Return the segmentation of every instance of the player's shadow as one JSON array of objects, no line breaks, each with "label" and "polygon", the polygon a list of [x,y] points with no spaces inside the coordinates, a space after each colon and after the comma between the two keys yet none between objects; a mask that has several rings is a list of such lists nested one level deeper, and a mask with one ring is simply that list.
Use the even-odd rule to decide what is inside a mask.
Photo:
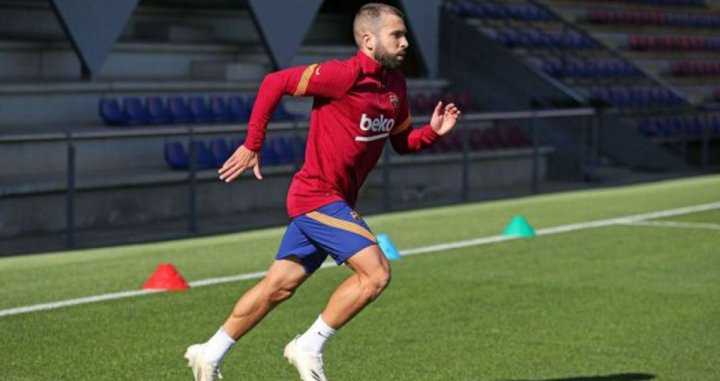
[{"label": "player's shadow", "polygon": [[635,381],[650,380],[656,378],[656,376],[652,374],[642,373],[620,373],[622,374],[617,374],[594,376],[583,376],[562,378],[544,379],[531,380],[527,379],[507,380],[496,380],[499,381]]}]

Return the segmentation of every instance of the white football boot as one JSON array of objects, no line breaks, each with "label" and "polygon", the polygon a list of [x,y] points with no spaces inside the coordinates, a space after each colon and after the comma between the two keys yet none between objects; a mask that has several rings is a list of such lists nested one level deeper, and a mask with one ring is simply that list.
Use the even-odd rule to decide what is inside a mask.
[{"label": "white football boot", "polygon": [[214,381],[218,379],[222,379],[222,375],[220,373],[219,367],[212,364],[204,360],[203,356],[204,344],[196,344],[188,347],[184,356],[188,361],[188,365],[192,370],[195,381]]},{"label": "white football boot", "polygon": [[297,345],[297,340],[300,335],[297,335],[291,342],[287,344],[284,350],[284,356],[288,361],[291,364],[296,367],[302,381],[328,381],[324,373],[324,365],[321,353],[310,353],[300,350]]}]

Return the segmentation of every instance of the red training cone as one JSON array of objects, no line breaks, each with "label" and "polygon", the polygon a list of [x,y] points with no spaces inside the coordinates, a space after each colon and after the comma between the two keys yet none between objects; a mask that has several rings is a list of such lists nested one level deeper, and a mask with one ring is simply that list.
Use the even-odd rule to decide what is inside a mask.
[{"label": "red training cone", "polygon": [[189,286],[187,282],[179,273],[172,264],[165,263],[159,265],[154,273],[143,285],[143,289],[173,290],[178,291],[188,290]]}]

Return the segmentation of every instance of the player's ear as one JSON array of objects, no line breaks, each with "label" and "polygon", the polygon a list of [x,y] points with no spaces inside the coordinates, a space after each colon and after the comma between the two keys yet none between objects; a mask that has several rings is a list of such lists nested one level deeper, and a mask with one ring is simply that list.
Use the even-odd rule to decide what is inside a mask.
[{"label": "player's ear", "polygon": [[375,47],[375,38],[373,34],[368,32],[367,32],[363,34],[362,39],[363,46],[370,51],[373,51]]}]

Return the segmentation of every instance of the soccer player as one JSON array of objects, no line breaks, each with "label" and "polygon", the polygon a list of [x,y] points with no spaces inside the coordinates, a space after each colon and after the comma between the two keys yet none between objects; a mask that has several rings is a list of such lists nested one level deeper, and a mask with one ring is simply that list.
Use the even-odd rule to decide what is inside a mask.
[{"label": "soccer player", "polygon": [[185,354],[196,380],[215,380],[219,375],[219,365],[226,352],[273,308],[293,295],[294,291],[319,268],[329,254],[337,264],[345,264],[354,272],[334,292],[323,311],[305,333],[297,336],[285,346],[284,355],[297,370],[303,381],[327,381],[323,366],[322,350],[327,340],[366,306],[381,294],[390,281],[390,267],[368,226],[353,209],[359,189],[380,157],[387,140],[399,154],[418,151],[429,146],[453,129],[460,114],[455,105],[438,103],[431,117],[430,124],[418,129],[412,128],[405,79],[399,68],[406,57],[408,42],[402,12],[387,4],[371,3],[363,6],[357,13],[353,25],[354,37],[359,50],[355,56],[343,61],[335,60],[283,70],[268,74],[261,83],[251,116],[246,140],[219,170],[221,180],[231,182],[251,167],[257,180],[262,180],[259,155],[270,117],[283,95],[314,97],[304,166],[294,176],[287,195],[287,211],[291,220],[276,256],[265,277],[242,296],[223,325],[206,343],[189,346]]}]

